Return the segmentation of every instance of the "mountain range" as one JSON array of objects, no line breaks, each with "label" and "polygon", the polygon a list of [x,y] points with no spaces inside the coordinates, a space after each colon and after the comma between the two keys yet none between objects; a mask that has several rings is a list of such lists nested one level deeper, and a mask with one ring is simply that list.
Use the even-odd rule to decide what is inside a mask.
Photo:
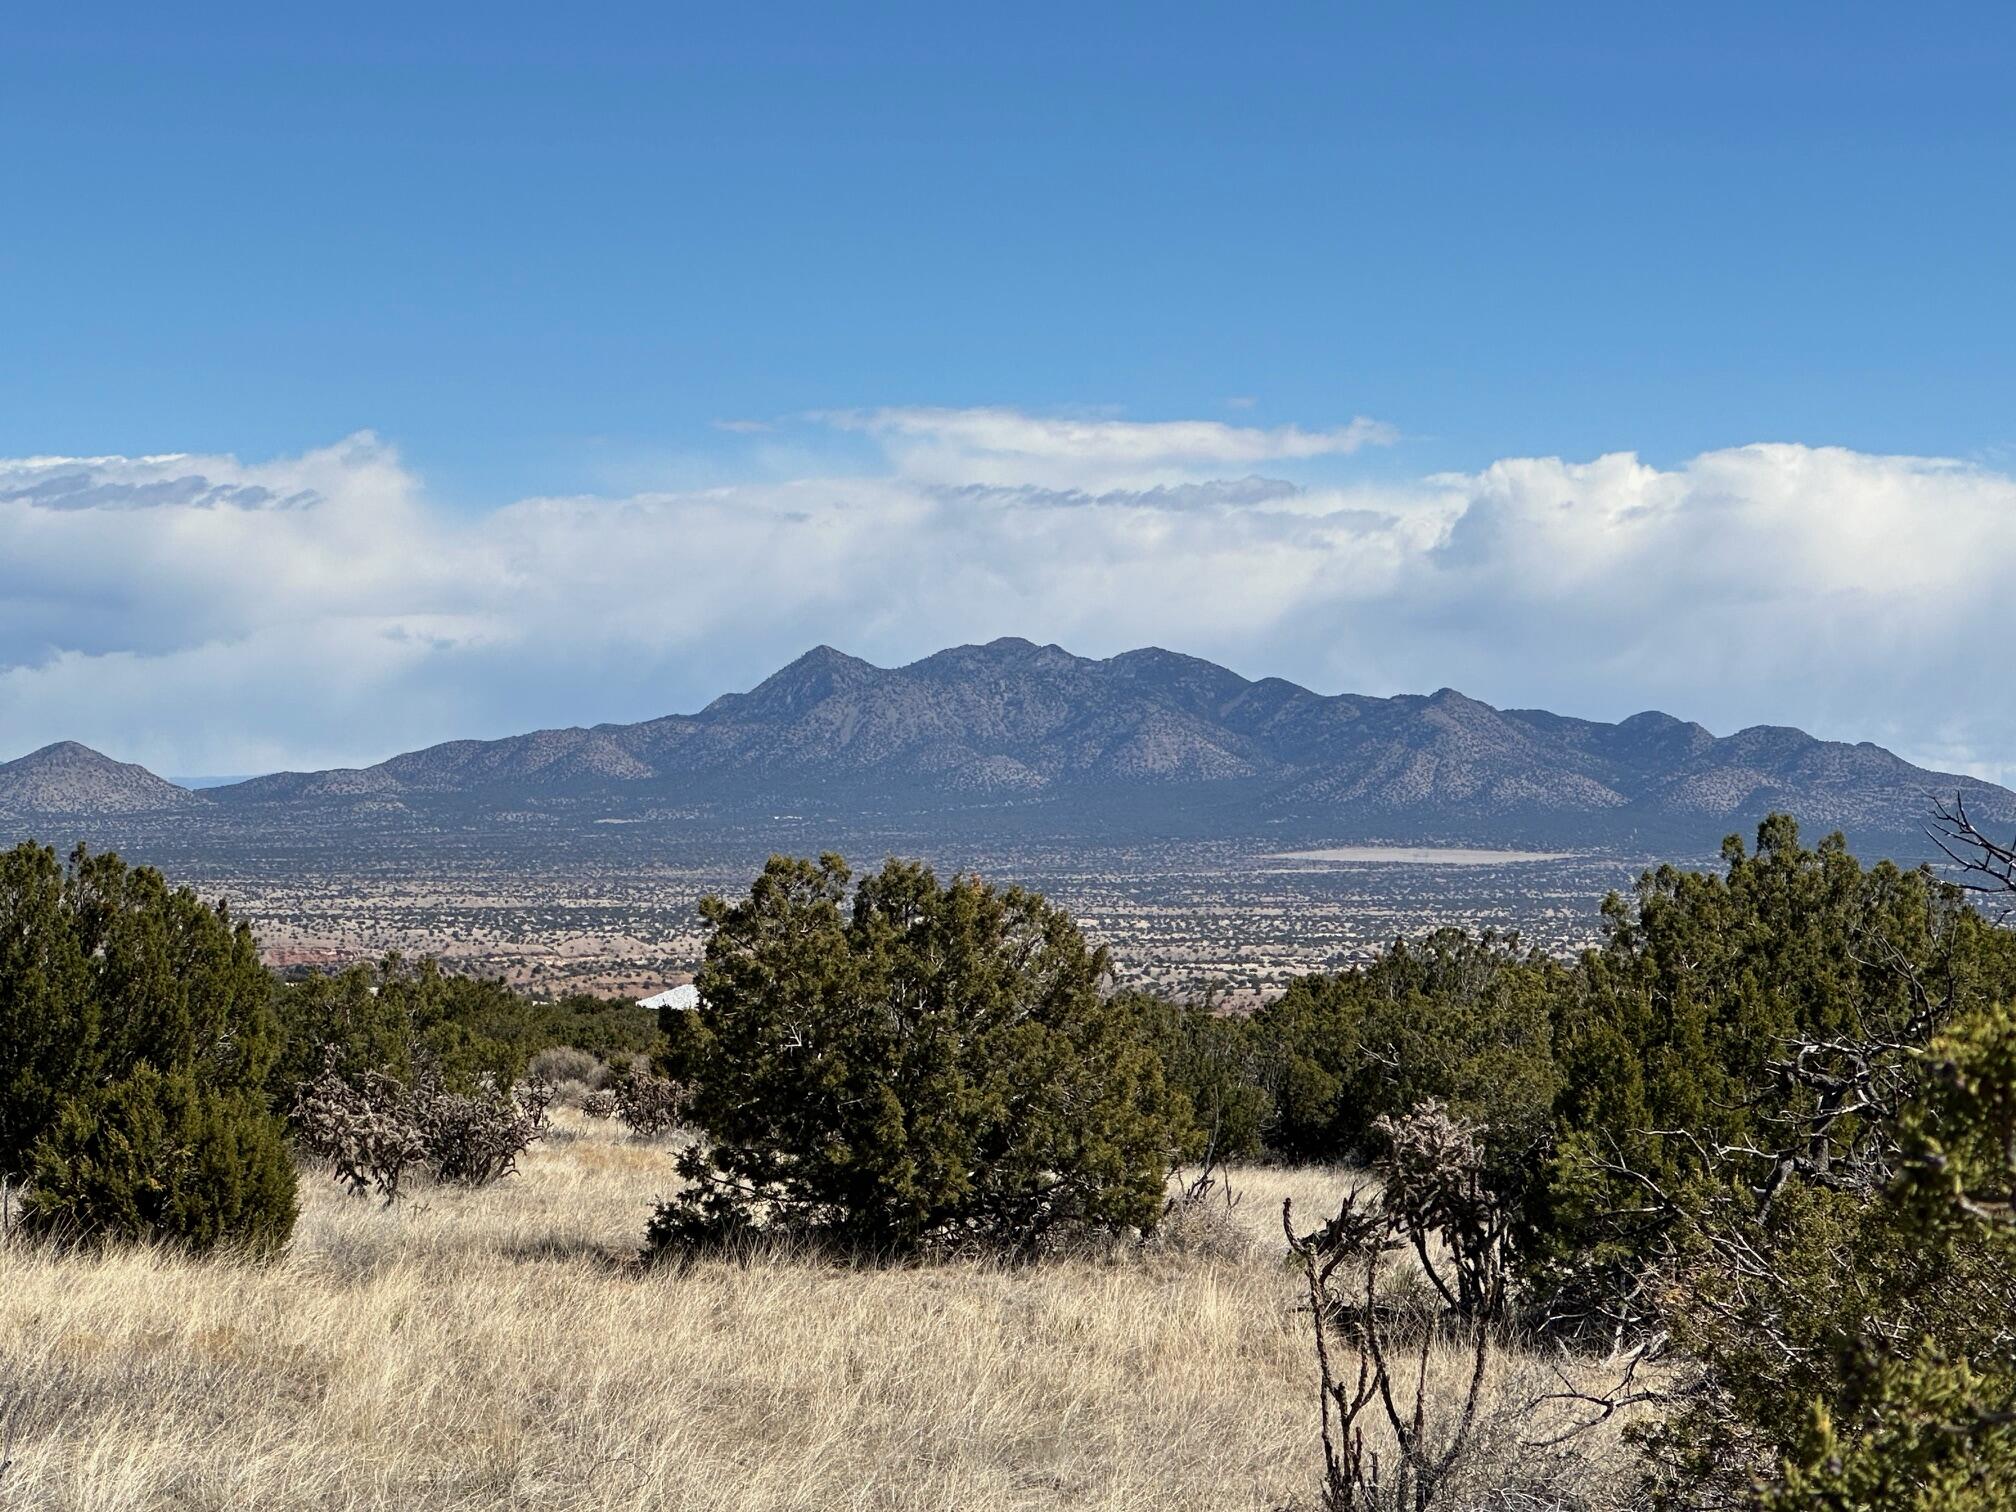
[{"label": "mountain range", "polygon": [[1793,811],[1810,831],[1843,828],[1860,844],[1919,843],[1933,797],[1960,794],[1980,820],[2016,825],[2016,794],[1975,779],[1918,768],[1876,745],[1827,742],[1788,727],[1756,726],[1725,737],[1664,713],[1646,712],[1613,724],[1524,709],[1498,709],[1446,688],[1426,696],[1323,695],[1275,677],[1253,681],[1209,662],[1151,647],[1097,661],[1014,638],[948,649],[901,668],[885,669],[821,645],[746,692],[720,697],[696,714],[440,744],[360,769],[280,773],[195,792],[68,742],[0,766],[0,816],[162,814],[186,826],[229,815],[284,827],[288,814],[508,816],[534,811],[608,821],[631,815],[756,824],[778,808],[1060,833],[1308,836],[1620,847],[1649,843],[1709,843],[1779,807]]}]

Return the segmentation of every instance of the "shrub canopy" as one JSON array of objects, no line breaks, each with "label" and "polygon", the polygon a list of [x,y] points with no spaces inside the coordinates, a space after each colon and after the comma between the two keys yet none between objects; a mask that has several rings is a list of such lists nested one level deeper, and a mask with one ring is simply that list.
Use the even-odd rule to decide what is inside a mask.
[{"label": "shrub canopy", "polygon": [[1516,938],[1444,927],[1415,942],[1400,941],[1362,969],[1300,977],[1250,1021],[1255,1069],[1273,1104],[1265,1130],[1269,1147],[1286,1160],[1364,1158],[1374,1146],[1374,1124],[1436,1099],[1486,1130],[1490,1174],[1498,1191],[1512,1190],[1518,1170],[1545,1140],[1559,1082],[1553,1059],[1553,1011],[1568,979],[1564,967],[1521,949]]},{"label": "shrub canopy", "polygon": [[285,1240],[293,1219],[294,1175],[263,1089],[282,1041],[269,981],[249,930],[187,889],[171,889],[158,871],[78,849],[65,866],[50,849],[30,843],[0,854],[0,1176],[31,1183],[24,1216],[40,1227],[80,1237],[160,1238],[201,1247],[227,1242],[269,1247]]},{"label": "shrub canopy", "polygon": [[125,1079],[63,1101],[54,1126],[37,1144],[22,1214],[27,1228],[62,1238],[168,1240],[198,1251],[225,1245],[258,1253],[284,1246],[296,1217],[296,1173],[279,1123],[257,1092],[207,1090],[188,1068],[165,1075],[143,1060]]},{"label": "shrub canopy", "polygon": [[1836,834],[1807,849],[1790,817],[1776,814],[1760,826],[1754,851],[1726,840],[1722,875],[1662,867],[1642,878],[1632,898],[1607,901],[1605,943],[1585,957],[1555,1015],[1555,1051],[1562,1089],[1555,1109],[1555,1149],[1545,1208],[1533,1213],[1536,1245],[1558,1270],[1640,1264],[1670,1238],[1661,1205],[1644,1202],[1648,1182],[1684,1204],[1690,1188],[1717,1180],[1703,1154],[1720,1147],[1773,1148],[1793,1126],[1821,1129],[1809,1157],[1821,1165],[1849,1154],[1868,1133],[1864,1119],[1821,1119],[1829,1093],[1791,1063],[1796,1045],[1924,1045],[1942,1025],[2016,995],[2016,937],[1984,919],[1950,883],[1885,861],[1864,869]]},{"label": "shrub canopy", "polygon": [[927,867],[895,861],[859,884],[848,907],[849,868],[831,854],[816,862],[773,857],[743,901],[703,903],[712,931],[699,979],[700,1009],[666,1014],[667,1072],[691,1090],[688,1116],[708,1138],[681,1158],[689,1189],[659,1210],[652,1237],[664,1246],[776,1223],[885,1253],[967,1241],[1024,1250],[1064,1230],[1152,1224],[1160,1213],[1168,1162],[1190,1132],[1186,1107],[1166,1088],[1159,1059],[1133,1002],[1102,993],[1108,958],[1088,945],[1070,917],[1035,894],[959,875],[943,885]]},{"label": "shrub canopy", "polygon": [[328,1052],[335,1051],[334,1070],[353,1081],[371,1071],[406,1081],[429,1075],[455,1093],[473,1093],[483,1086],[508,1087],[522,1080],[533,1056],[553,1046],[573,1047],[604,1060],[649,1056],[663,1046],[655,1014],[628,1001],[577,994],[543,1003],[517,993],[502,981],[451,974],[430,958],[414,962],[392,953],[379,962],[280,983],[277,995],[285,1044],[268,1083],[276,1106],[289,1107],[299,1087],[329,1070]]}]

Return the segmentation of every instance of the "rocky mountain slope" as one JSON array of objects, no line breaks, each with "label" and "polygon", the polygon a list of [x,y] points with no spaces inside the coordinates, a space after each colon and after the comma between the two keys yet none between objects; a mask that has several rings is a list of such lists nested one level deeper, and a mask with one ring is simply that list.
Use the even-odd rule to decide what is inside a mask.
[{"label": "rocky mountain slope", "polygon": [[199,804],[198,795],[164,780],[140,766],[114,760],[76,742],[60,742],[0,765],[0,814],[97,814],[126,815],[174,809]]},{"label": "rocky mountain slope", "polygon": [[2016,794],[1972,779],[1920,769],[1874,745],[1823,742],[1792,728],[1758,726],[1719,739],[1701,726],[1652,711],[1612,724],[1487,705],[1450,690],[1388,698],[1321,695],[1279,679],[1250,680],[1208,662],[1152,648],[1095,661],[1016,639],[944,650],[905,667],[885,670],[822,645],[745,693],[725,695],[694,715],[437,745],[361,769],[277,774],[196,794],[70,742],[0,765],[0,815],[145,816],[194,834],[207,828],[285,835],[291,826],[453,819],[475,842],[532,813],[556,839],[570,824],[631,819],[760,830],[780,811],[843,827],[860,818],[912,831],[942,827],[1072,837],[1313,838],[1522,843],[1548,847],[1707,844],[1779,807],[1793,811],[1811,832],[1839,827],[1870,847],[1918,841],[1933,798],[1961,793],[1979,821],[2016,826]]},{"label": "rocky mountain slope", "polygon": [[2016,794],[1972,779],[1917,768],[1875,745],[1823,742],[1794,729],[1757,726],[1720,739],[1700,726],[1652,711],[1612,724],[1489,706],[1451,690],[1389,698],[1321,695],[1279,679],[1249,680],[1211,663],[1150,647],[1098,661],[1011,639],[945,650],[902,668],[882,669],[822,645],[745,693],[723,696],[695,715],[438,745],[359,770],[277,774],[208,793],[220,805],[590,802],[605,809],[696,802],[725,813],[816,803],[923,815],[984,809],[1011,823],[1037,813],[1066,833],[1075,814],[1127,810],[1126,824],[1173,823],[1189,810],[1223,833],[1294,832],[1604,844],[1654,837],[1710,837],[1788,807],[1811,829],[1846,828],[1853,837],[1917,836],[1933,795],[1963,794],[1979,818],[2016,824]]}]

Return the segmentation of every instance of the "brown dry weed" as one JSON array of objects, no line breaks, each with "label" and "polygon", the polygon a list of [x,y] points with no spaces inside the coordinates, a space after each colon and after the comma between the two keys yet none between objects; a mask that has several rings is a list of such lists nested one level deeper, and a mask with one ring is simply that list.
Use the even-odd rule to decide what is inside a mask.
[{"label": "brown dry weed", "polygon": [[[70,1257],[19,1245],[0,1251],[0,1441],[13,1461],[0,1475],[0,1507],[116,1512],[147,1508],[770,1509],[1269,1509],[1311,1505],[1317,1481],[1316,1400],[1308,1333],[1277,1229],[1282,1195],[1313,1214],[1345,1179],[1326,1171],[1236,1172],[1254,1244],[1242,1258],[1154,1250],[1019,1267],[967,1264],[870,1270],[780,1255],[649,1270],[634,1261],[651,1202],[673,1188],[672,1154],[570,1113],[510,1180],[485,1190],[425,1189],[391,1212],[304,1173],[302,1221],[287,1256],[267,1265],[132,1252]],[[1619,1450],[1609,1430],[1546,1460],[1559,1484],[1539,1499],[1505,1500],[1488,1464],[1467,1499],[1472,1506],[1607,1507]],[[1499,1365],[1491,1399],[1502,1410],[1548,1385],[1535,1361],[1514,1355]]]}]

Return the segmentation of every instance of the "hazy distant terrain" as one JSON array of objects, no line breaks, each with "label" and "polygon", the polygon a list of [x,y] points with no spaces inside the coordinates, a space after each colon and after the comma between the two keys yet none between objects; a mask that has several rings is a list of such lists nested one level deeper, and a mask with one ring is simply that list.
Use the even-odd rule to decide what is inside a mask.
[{"label": "hazy distant terrain", "polygon": [[1810,835],[1841,827],[1861,854],[1921,858],[1931,850],[1921,828],[1934,797],[1962,793],[1978,819],[2016,826],[2016,794],[1972,779],[1920,769],[1873,745],[1823,742],[1791,728],[1757,727],[1724,737],[1660,712],[1609,724],[1489,706],[1447,689],[1422,697],[1327,696],[1154,648],[1099,660],[1005,639],[886,670],[821,646],[745,693],[722,696],[697,714],[434,746],[361,769],[278,774],[192,791],[77,745],[61,743],[0,767],[0,835],[116,847],[238,901],[280,961],[343,961],[393,948],[432,953],[537,985],[647,986],[690,966],[699,939],[692,904],[704,890],[740,886],[768,853],[838,850],[865,864],[897,853],[1041,887],[1071,905],[1136,973],[1165,982],[1214,975],[1250,991],[1446,920],[1502,924],[1557,949],[1588,938],[1601,894],[1653,860],[1700,861],[1775,808],[1792,810]]}]

